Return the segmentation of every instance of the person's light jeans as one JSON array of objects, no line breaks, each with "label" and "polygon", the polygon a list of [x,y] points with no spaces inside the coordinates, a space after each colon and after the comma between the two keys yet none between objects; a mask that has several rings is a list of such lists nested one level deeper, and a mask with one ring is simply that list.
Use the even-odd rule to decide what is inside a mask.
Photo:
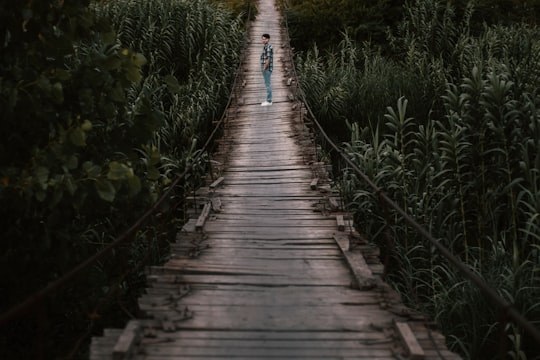
[{"label": "person's light jeans", "polygon": [[262,72],[264,79],[266,89],[267,93],[266,100],[268,102],[272,102],[272,97],[271,80],[271,76],[272,72],[268,70],[263,70]]}]

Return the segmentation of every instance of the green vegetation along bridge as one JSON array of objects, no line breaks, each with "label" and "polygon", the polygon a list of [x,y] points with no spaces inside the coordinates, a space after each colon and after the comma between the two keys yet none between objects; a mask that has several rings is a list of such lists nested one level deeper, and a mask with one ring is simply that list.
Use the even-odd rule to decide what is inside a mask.
[{"label": "green vegetation along bridge", "polygon": [[[144,316],[129,322],[124,329],[106,329],[103,336],[92,338],[90,359],[212,359],[221,358],[254,359],[274,358],[335,359],[460,359],[446,348],[444,337],[421,315],[405,307],[396,293],[381,280],[383,268],[378,259],[378,250],[364,241],[355,230],[349,216],[343,212],[339,197],[331,188],[326,164],[318,162],[309,124],[304,123],[302,105],[294,101],[292,90],[295,82],[287,33],[281,26],[281,17],[272,0],[262,0],[259,4],[259,14],[250,27],[249,41],[233,100],[227,111],[227,120],[218,153],[214,154],[212,172],[209,176],[208,187],[199,190],[193,200],[193,215],[172,247],[169,261],[162,266],[148,269],[148,289],[139,301]],[[265,92],[260,68],[261,36],[269,32],[274,49],[273,106],[261,107]]]}]

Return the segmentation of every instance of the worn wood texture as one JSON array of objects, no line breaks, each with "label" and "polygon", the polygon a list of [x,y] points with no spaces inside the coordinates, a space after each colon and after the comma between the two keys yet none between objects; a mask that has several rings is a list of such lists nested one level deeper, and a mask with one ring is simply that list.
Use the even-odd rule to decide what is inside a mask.
[{"label": "worn wood texture", "polygon": [[401,339],[402,339],[405,345],[407,350],[407,354],[411,360],[420,360],[424,359],[424,351],[415,336],[411,329],[407,323],[395,322],[395,326]]},{"label": "worn wood texture", "polygon": [[[423,359],[460,359],[446,349],[443,336],[427,325],[426,318],[402,305],[399,295],[380,279],[383,270],[378,258],[378,251],[356,232],[349,215],[343,212],[338,194],[332,190],[328,164],[319,161],[311,124],[305,122],[304,107],[294,96],[295,87],[287,35],[280,26],[282,19],[272,0],[258,0],[258,18],[252,23],[245,65],[240,71],[241,80],[229,109],[223,137],[212,160],[215,173],[208,176],[208,186],[198,190],[192,199],[191,218],[172,246],[170,258],[165,265],[147,268],[147,292],[139,300],[140,308],[146,315],[137,320],[137,333],[128,327],[125,331],[106,330],[103,336],[93,338],[90,358],[94,360],[115,358],[159,360],[172,359],[209,359],[224,358],[249,359],[403,359],[423,353]],[[259,61],[262,33],[270,33],[274,49],[273,106],[261,107],[265,92]],[[394,324],[406,329],[406,337]]]}]

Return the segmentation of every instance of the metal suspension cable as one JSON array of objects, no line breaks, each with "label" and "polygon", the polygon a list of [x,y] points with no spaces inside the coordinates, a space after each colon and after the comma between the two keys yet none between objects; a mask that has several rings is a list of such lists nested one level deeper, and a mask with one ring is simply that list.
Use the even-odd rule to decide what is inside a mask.
[{"label": "metal suspension cable", "polygon": [[[374,190],[381,200],[401,215],[408,224],[418,231],[421,236],[429,241],[453,266],[478,287],[486,298],[493,304],[497,306],[511,319],[525,330],[536,342],[540,343],[540,330],[533,325],[518,312],[514,305],[501,298],[482,278],[475,273],[465,264],[455,256],[443,245],[430,234],[424,227],[419,224],[411,217],[391,199],[386,195],[382,189],[372,182],[370,178],[360,170],[358,166],[331,140],[315,117],[307,102],[306,97],[299,83],[293,59],[291,59],[292,69],[296,81],[296,85],[299,96],[305,107],[311,119],[318,129],[320,133],[328,143],[354,171],[361,178]],[[285,23],[287,34],[289,40],[288,21],[284,10]]]},{"label": "metal suspension cable", "polygon": [[[198,150],[194,157],[181,174],[176,177],[169,187],[152,206],[130,227],[126,230],[112,242],[91,257],[84,261],[76,267],[60,278],[50,283],[44,288],[35,292],[20,303],[12,307],[0,315],[0,326],[19,316],[38,304],[48,297],[65,287],[90,267],[109,254],[116,248],[123,243],[134,233],[158,210],[162,203],[166,200],[177,185],[193,168],[193,163],[196,163],[208,149],[219,129],[225,120],[227,111],[225,110],[202,148]],[[241,67],[244,60],[241,56],[237,69],[225,109],[231,105],[232,96],[237,85]]]}]

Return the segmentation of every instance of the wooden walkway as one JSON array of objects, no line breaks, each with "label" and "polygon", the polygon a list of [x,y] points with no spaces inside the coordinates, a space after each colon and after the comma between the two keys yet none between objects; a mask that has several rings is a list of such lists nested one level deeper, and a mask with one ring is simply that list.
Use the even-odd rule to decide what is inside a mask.
[{"label": "wooden walkway", "polygon": [[[215,158],[221,165],[213,169],[216,173],[206,188],[199,190],[193,216],[173,246],[170,260],[163,266],[149,269],[147,293],[138,302],[148,317],[130,321],[124,329],[107,329],[102,337],[93,337],[90,359],[210,359],[225,358],[250,359],[460,359],[445,348],[443,336],[429,327],[424,318],[402,306],[398,295],[379,279],[382,271],[377,250],[361,240],[339,208],[339,198],[330,188],[325,164],[317,162],[309,127],[303,123],[302,107],[291,100],[291,69],[287,37],[281,27],[281,16],[271,0],[259,0],[259,17],[252,24],[241,85],[229,112],[225,134]],[[262,45],[260,39],[262,33],[270,33],[274,51],[273,91],[274,105],[261,108],[265,95],[259,60]],[[349,243],[355,244],[354,249],[349,249]]]}]

